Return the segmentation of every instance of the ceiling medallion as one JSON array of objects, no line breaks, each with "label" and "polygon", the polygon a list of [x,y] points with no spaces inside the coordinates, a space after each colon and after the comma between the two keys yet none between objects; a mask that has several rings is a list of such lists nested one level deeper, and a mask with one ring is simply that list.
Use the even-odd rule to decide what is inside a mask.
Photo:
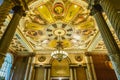
[{"label": "ceiling medallion", "polygon": [[64,36],[66,33],[67,32],[63,29],[61,28],[57,28],[59,29],[56,29],[53,31],[54,35],[59,36],[57,35]]},{"label": "ceiling medallion", "polygon": [[70,39],[72,35],[73,31],[73,29],[70,25],[60,22],[58,23],[51,24],[48,28],[47,26],[46,33],[47,35],[50,40],[58,40],[58,37],[59,35],[61,40]]},{"label": "ceiling medallion", "polygon": [[44,56],[40,56],[38,59],[39,62],[44,62],[46,59],[46,57]]}]

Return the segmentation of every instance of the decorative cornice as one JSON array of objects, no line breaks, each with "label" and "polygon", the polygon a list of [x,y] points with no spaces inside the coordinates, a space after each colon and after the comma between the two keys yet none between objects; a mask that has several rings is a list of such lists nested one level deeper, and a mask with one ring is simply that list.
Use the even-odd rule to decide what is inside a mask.
[{"label": "decorative cornice", "polygon": [[24,57],[29,56],[27,57],[35,56],[35,53],[31,52],[16,52],[15,55],[18,56]]},{"label": "decorative cornice", "polygon": [[[76,49],[72,49],[70,50],[63,50],[65,51],[69,54],[72,53],[79,53],[83,54],[87,52],[89,52],[91,54],[107,54],[107,50],[100,50],[88,51],[85,49],[86,50],[81,49],[83,50]],[[51,54],[52,51],[55,51],[53,50],[49,50],[45,49],[47,50],[43,50],[33,51],[37,54]]]},{"label": "decorative cornice", "polygon": [[[86,48],[84,51],[84,49],[80,50],[76,49],[72,49],[70,50],[63,50],[66,51],[68,53],[82,53],[86,52]],[[44,50],[38,50],[33,52],[37,52],[35,53],[38,54],[42,53],[42,54],[46,53],[50,53],[54,51],[55,50],[42,49]]]}]

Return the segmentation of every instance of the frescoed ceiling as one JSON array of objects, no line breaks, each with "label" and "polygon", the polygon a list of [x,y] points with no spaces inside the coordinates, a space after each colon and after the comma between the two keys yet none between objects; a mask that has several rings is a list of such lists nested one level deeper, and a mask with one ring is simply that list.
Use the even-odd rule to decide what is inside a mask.
[{"label": "frescoed ceiling", "polygon": [[30,10],[27,14],[27,16],[22,19],[21,19],[20,23],[20,27],[19,27],[22,33],[26,37],[29,42],[33,47],[34,50],[47,49],[53,49],[56,47],[58,40],[59,37],[57,36],[60,36],[60,39],[65,50],[66,49],[87,49],[87,48],[91,42],[97,32],[96,25],[94,19],[90,16],[89,15],[89,10],[87,10],[87,6],[86,2],[83,1],[84,4],[86,4],[86,7],[82,5],[78,5],[77,3],[65,0],[50,0],[52,1],[42,2],[44,3],[37,5],[39,6],[32,6],[31,5]]},{"label": "frescoed ceiling", "polygon": [[[95,21],[93,17],[89,15],[90,11],[88,9],[88,5],[86,1],[84,0],[31,0],[27,0],[29,9],[30,10],[26,11],[26,17],[22,17],[22,18],[19,23],[18,27],[16,31],[15,36],[12,41],[10,46],[10,50],[15,51],[32,52],[43,51],[43,53],[48,50],[49,51],[56,49],[57,44],[59,41],[60,40],[65,51],[89,51],[102,50],[106,50],[98,29]],[[6,21],[5,25],[7,26],[7,25],[10,20],[12,16],[10,12],[9,18]],[[107,21],[109,26],[111,26],[108,20],[105,15],[106,22]],[[5,29],[6,27],[4,26],[0,29]],[[1,32],[1,36],[2,34],[4,30],[1,30],[2,33]],[[16,48],[15,44],[19,44]]]}]

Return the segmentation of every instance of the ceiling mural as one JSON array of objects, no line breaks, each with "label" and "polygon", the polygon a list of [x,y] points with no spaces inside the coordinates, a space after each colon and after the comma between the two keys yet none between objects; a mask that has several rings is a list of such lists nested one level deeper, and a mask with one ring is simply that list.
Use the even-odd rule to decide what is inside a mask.
[{"label": "ceiling mural", "polygon": [[[66,49],[87,49],[87,48],[91,42],[97,32],[97,31],[94,19],[90,16],[89,15],[89,11],[87,10],[87,6],[86,8],[81,5],[79,5],[70,1],[63,0],[52,0],[50,1],[44,2],[41,4],[37,6],[31,7],[31,9],[27,14],[27,16],[21,19],[20,23],[20,27],[19,27],[21,31],[33,47],[34,50],[47,49],[55,49],[56,46],[59,38],[60,36],[60,39],[65,50]],[[85,1],[84,3],[86,3]]]},{"label": "ceiling mural", "polygon": [[[12,41],[10,45],[10,48],[12,51],[17,53],[18,52],[23,52],[24,51],[29,52],[25,46],[23,45],[22,44],[15,35],[13,39],[12,40]],[[17,34],[16,33],[16,35],[17,35]]]},{"label": "ceiling mural", "polygon": [[[98,55],[99,54],[107,52],[106,48],[103,41],[95,21],[93,17],[89,15],[90,11],[86,8],[88,8],[88,4],[83,0],[34,0],[31,2],[28,0],[29,9],[30,10],[26,11],[26,16],[21,19],[18,26],[16,30],[15,36],[13,38],[9,48],[9,52],[10,51],[18,54],[15,55],[21,55],[25,56],[30,54],[31,53],[36,54],[34,63],[37,65],[37,64],[41,65],[48,64],[52,59],[50,53],[56,49],[58,49],[58,45],[62,49],[68,53],[69,53],[68,56],[71,61],[71,63],[80,65],[84,66],[86,62],[85,57],[85,52],[90,52],[94,54],[96,51]],[[61,65],[60,63],[55,60],[54,60],[52,65],[55,69],[52,70],[57,70],[56,73],[51,73],[56,76],[65,74],[63,75],[69,76],[68,72],[64,71],[65,69],[69,69],[69,68],[65,66],[69,64],[68,63],[64,58],[63,63],[65,64],[59,67],[63,67],[64,70],[60,71],[58,66],[57,68],[56,64]],[[12,17],[13,13],[10,13],[7,17],[7,18],[3,24],[0,28],[0,39],[3,34]],[[115,39],[119,46],[120,48],[120,42],[111,26],[111,25],[106,15],[103,12],[104,17],[112,32]],[[79,53],[81,54],[76,54]]]},{"label": "ceiling mural", "polygon": [[[93,17],[89,15],[90,11],[88,9],[88,4],[84,1],[86,0],[31,0],[27,0],[29,9],[30,10],[26,11],[26,16],[21,19],[18,26],[16,30],[16,32],[11,42],[9,49],[9,51],[16,53],[18,53],[15,55],[21,55],[25,56],[30,54],[31,53],[36,54],[34,63],[37,64],[43,65],[44,64],[48,64],[52,58],[49,54],[56,49],[57,49],[58,44],[62,45],[60,48],[69,53],[68,56],[73,64],[76,64],[83,65],[86,63],[85,56],[85,52],[90,52],[94,54],[94,52],[97,52],[97,54],[105,53],[106,52],[107,54],[107,50],[105,46],[95,21]],[[10,21],[12,17],[13,13],[10,13],[3,24],[0,28],[0,38],[1,38]],[[69,76],[69,72],[63,71],[65,70],[59,71],[59,70],[57,66],[54,64],[61,65],[55,60],[53,64],[54,70],[57,70],[57,72],[52,74],[56,76],[65,74],[65,75]],[[111,25],[106,15],[103,13],[105,19],[107,23],[110,28],[115,39],[119,46],[120,48],[120,42],[111,26]],[[69,68],[65,66],[69,64],[68,63],[65,59],[63,60],[64,64],[64,65],[60,66],[65,68],[62,69],[69,69]],[[81,53],[79,54],[76,53]]]}]

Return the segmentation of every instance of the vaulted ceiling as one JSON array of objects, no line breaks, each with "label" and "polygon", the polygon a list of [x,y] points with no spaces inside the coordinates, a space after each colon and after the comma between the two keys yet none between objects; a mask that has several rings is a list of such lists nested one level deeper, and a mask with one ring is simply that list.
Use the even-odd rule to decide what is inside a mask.
[{"label": "vaulted ceiling", "polygon": [[[45,53],[51,51],[55,49],[59,40],[62,42],[62,45],[64,49],[65,50],[72,53],[78,52],[95,51],[106,51],[105,45],[104,44],[100,35],[100,33],[97,27],[97,25],[93,17],[89,15],[90,11],[88,9],[88,5],[86,1],[84,0],[31,0],[25,0],[28,2],[28,6],[29,10],[25,12],[28,14],[20,20],[19,24],[14,37],[11,43],[9,50],[15,52],[28,53],[26,52]],[[10,13],[7,18],[5,22],[3,27],[1,29],[1,36],[2,34],[6,28],[6,27],[11,19],[12,15],[12,13]],[[105,14],[103,13],[104,16],[115,37],[115,38],[119,45],[120,43],[115,34],[114,33],[113,28],[112,30],[111,25],[107,18]]]}]

